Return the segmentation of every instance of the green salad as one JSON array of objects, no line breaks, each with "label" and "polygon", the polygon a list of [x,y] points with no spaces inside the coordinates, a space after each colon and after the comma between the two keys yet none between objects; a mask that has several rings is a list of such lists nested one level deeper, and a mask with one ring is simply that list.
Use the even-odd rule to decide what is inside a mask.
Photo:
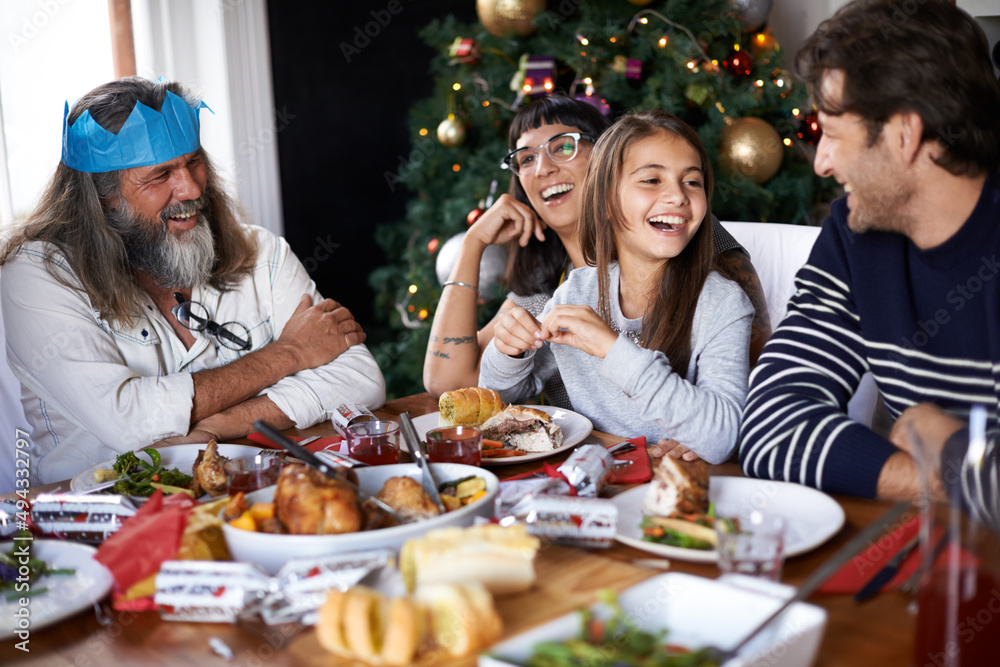
[{"label": "green salad", "polygon": [[151,447],[138,450],[148,455],[150,462],[143,460],[133,451],[119,455],[113,465],[113,471],[119,478],[110,491],[114,493],[131,496],[150,497],[159,488],[167,493],[187,490],[191,485],[192,477],[175,469],[166,470],[160,465],[161,457],[159,451]]},{"label": "green salad", "polygon": [[[8,601],[24,597],[41,595],[49,590],[44,587],[39,588],[32,586],[40,577],[54,575],[71,575],[75,573],[75,569],[59,569],[50,568],[48,564],[32,555],[33,540],[15,541],[11,549],[0,553],[0,589]],[[27,551],[28,561],[27,560],[28,573],[26,577],[21,575],[19,571],[24,564],[21,560],[25,557],[23,549]],[[30,533],[22,530],[18,537],[29,537]]]},{"label": "green salad", "polygon": [[581,630],[578,636],[563,641],[542,642],[535,646],[534,653],[528,660],[524,667],[572,667],[580,665],[591,667],[717,667],[720,663],[705,649],[694,651],[681,647],[669,645],[666,641],[667,630],[652,633],[642,630],[624,613],[613,591],[606,590],[599,593],[599,599],[611,608],[612,614],[607,621],[598,620],[589,608],[581,610]]}]

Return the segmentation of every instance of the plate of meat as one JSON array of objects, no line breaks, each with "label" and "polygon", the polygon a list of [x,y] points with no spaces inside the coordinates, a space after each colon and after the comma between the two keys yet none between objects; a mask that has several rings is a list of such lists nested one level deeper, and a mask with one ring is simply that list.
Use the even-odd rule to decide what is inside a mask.
[{"label": "plate of meat", "polygon": [[[198,497],[204,492],[212,496],[224,495],[227,491],[225,476],[222,465],[226,460],[253,456],[259,454],[263,451],[260,447],[230,444],[217,444],[213,443],[174,445],[155,449],[159,455],[159,465],[166,471],[176,470],[185,475],[192,475],[196,464],[199,464],[200,474],[194,476],[193,482],[198,481],[198,487],[192,489]],[[70,490],[84,492],[110,479],[110,473],[101,472],[112,470],[116,459],[109,459],[88,467],[73,477],[70,483]],[[140,450],[135,454],[146,462],[150,460],[148,454]],[[146,498],[130,495],[135,502],[144,502]],[[113,492],[110,488],[106,492]]]}]

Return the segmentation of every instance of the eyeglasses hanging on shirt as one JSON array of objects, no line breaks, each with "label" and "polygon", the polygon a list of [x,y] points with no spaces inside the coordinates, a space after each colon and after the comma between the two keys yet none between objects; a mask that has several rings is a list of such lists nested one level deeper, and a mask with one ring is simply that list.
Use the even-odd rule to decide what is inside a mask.
[{"label": "eyeglasses hanging on shirt", "polygon": [[178,303],[171,310],[176,320],[187,329],[195,331],[204,331],[213,336],[223,345],[231,350],[244,351],[251,349],[251,337],[249,329],[243,324],[233,321],[221,324],[212,320],[206,307],[199,302],[185,299],[181,293],[176,292],[172,294]]}]

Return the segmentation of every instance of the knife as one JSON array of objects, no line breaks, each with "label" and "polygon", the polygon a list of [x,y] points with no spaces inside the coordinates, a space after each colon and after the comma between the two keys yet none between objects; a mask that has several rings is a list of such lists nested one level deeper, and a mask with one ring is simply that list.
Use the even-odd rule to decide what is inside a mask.
[{"label": "knife", "polygon": [[908,542],[887,562],[885,566],[872,577],[854,597],[856,602],[863,602],[875,596],[885,584],[889,582],[896,574],[902,564],[919,543],[919,532]]},{"label": "knife", "polygon": [[337,474],[333,468],[319,457],[283,435],[275,428],[262,420],[257,420],[254,427],[262,434],[310,466],[315,468],[329,478],[343,483],[355,491],[360,499],[369,500],[381,509],[397,519],[401,523],[407,523],[412,520],[402,516],[392,507],[378,498],[362,489],[343,476]]},{"label": "knife", "polygon": [[399,415],[399,420],[403,437],[407,442],[409,452],[422,471],[421,482],[425,491],[442,514],[447,511],[440,496],[437,483],[431,470],[427,455],[420,440],[417,435],[411,419],[406,411]]}]

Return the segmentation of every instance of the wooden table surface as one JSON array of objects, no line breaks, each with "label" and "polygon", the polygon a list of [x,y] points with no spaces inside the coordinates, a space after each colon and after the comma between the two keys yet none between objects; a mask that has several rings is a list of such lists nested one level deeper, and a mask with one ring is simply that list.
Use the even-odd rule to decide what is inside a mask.
[{"label": "wooden table surface", "polygon": [[[28,654],[15,648],[16,639],[7,639],[0,646],[0,665],[41,665],[57,667],[81,667],[103,665],[185,666],[192,665],[298,666],[345,665],[320,647],[312,630],[294,634],[286,628],[162,621],[156,612],[133,613],[107,610],[111,622],[102,626],[91,609],[52,626],[31,631]],[[663,571],[632,564],[637,559],[649,559],[651,554],[617,543],[608,550],[585,550],[551,545],[540,551],[536,564],[538,583],[530,592],[498,598],[497,605],[504,622],[504,639],[593,601],[595,592],[602,588],[622,589]],[[909,666],[916,618],[906,610],[911,598],[897,592],[887,592],[861,605],[847,595],[815,596],[809,601],[828,610],[827,624],[816,667]],[[852,535],[879,518],[891,504],[835,495],[845,512],[847,521],[841,531],[821,547],[786,561],[781,581],[793,585],[800,583]],[[426,393],[391,401],[375,413],[390,420],[405,411],[413,417],[437,410],[436,401]],[[670,570],[714,578],[719,574],[717,566],[672,560]],[[215,654],[208,644],[211,637],[220,639],[234,652],[234,659],[228,661]],[[333,434],[329,421],[306,430],[287,432],[296,435]],[[536,463],[492,469],[505,477],[536,467]],[[741,472],[733,463],[712,467],[712,475],[737,475]],[[622,439],[595,431],[585,442],[614,443]],[[450,663],[456,666],[475,666],[475,657]]]}]

